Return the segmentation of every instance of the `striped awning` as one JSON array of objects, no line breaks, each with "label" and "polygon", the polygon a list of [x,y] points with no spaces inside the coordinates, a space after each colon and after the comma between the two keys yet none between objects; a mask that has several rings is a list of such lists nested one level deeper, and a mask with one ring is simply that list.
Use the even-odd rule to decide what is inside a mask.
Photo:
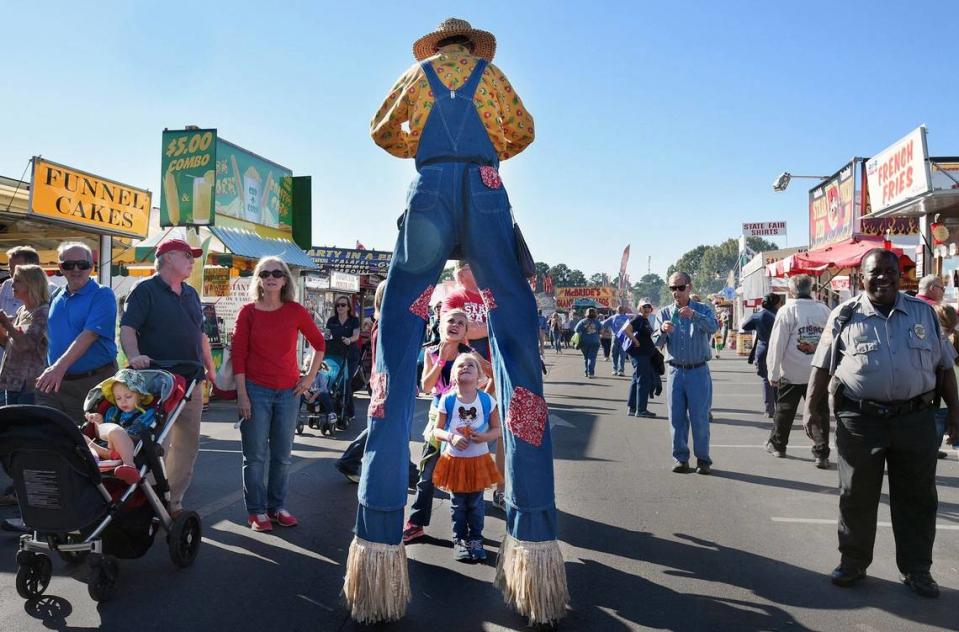
[{"label": "striped awning", "polygon": [[256,259],[266,256],[277,256],[289,265],[304,268],[315,269],[316,265],[310,257],[292,241],[287,239],[263,237],[247,230],[229,227],[209,226],[211,233],[222,242],[226,249],[236,255]]}]

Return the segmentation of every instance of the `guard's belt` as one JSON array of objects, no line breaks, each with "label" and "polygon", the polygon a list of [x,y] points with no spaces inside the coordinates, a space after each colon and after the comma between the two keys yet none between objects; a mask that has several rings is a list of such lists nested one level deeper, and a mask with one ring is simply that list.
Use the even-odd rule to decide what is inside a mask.
[{"label": "guard's belt", "polygon": [[934,389],[909,400],[888,402],[878,402],[867,400],[856,400],[844,394],[836,404],[838,410],[857,412],[865,415],[885,417],[900,416],[927,409],[932,406],[935,395]]}]

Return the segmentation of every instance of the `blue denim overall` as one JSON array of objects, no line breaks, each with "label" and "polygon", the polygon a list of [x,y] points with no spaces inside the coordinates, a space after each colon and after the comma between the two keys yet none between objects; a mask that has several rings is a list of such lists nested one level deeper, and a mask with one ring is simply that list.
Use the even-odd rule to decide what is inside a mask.
[{"label": "blue denim overall", "polygon": [[534,297],[518,263],[510,204],[504,187],[488,188],[480,177],[480,166],[498,167],[499,159],[472,101],[486,63],[481,59],[467,81],[456,91],[444,86],[427,61],[421,64],[436,99],[421,135],[415,160],[418,175],[411,184],[389,272],[383,302],[374,379],[386,377],[384,408],[369,416],[369,432],[358,495],[357,536],[368,541],[399,545],[407,496],[409,441],[416,384],[416,362],[427,319],[425,310],[413,308],[426,302],[453,248],[459,247],[483,293],[490,297],[488,323],[499,410],[507,456],[506,491],[508,533],[517,539],[532,541],[555,540],[556,534],[552,450],[548,421],[539,448],[512,435],[504,423],[514,389],[521,386],[541,398],[543,391],[538,349],[537,313]]}]

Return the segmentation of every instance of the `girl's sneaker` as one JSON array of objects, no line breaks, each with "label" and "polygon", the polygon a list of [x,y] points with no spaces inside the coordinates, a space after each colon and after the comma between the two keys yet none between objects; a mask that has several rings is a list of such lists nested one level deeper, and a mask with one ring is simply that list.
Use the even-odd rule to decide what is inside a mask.
[{"label": "girl's sneaker", "polygon": [[402,541],[407,544],[426,536],[423,527],[408,522],[402,534]]},{"label": "girl's sneaker", "polygon": [[460,562],[467,562],[472,561],[471,549],[466,541],[457,539],[453,544],[453,552],[454,560]]},{"label": "girl's sneaker", "polygon": [[486,560],[487,556],[485,549],[483,545],[483,540],[481,539],[474,539],[469,541],[469,550],[471,559],[478,561],[482,561]]},{"label": "girl's sneaker", "polygon": [[275,511],[268,511],[268,517],[271,522],[275,522],[281,526],[286,527],[293,527],[299,524],[297,518],[285,509],[280,509]]},{"label": "girl's sneaker", "polygon": [[268,532],[273,530],[272,524],[267,514],[250,514],[248,517],[248,523],[253,531],[260,532]]},{"label": "girl's sneaker", "polygon": [[139,471],[135,467],[127,465],[120,465],[114,469],[113,475],[128,485],[132,485],[140,481],[140,476]]}]

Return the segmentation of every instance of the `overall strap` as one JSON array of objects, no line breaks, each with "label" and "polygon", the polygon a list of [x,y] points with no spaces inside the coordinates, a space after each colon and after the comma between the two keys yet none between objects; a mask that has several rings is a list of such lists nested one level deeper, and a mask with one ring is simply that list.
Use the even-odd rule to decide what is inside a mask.
[{"label": "overall strap", "polygon": [[468,79],[460,88],[456,90],[456,93],[465,98],[473,99],[483,74],[488,64],[487,60],[480,58],[477,63]]},{"label": "overall strap", "polygon": [[426,60],[420,63],[420,65],[429,83],[434,95],[437,96],[442,94],[448,91],[452,93],[453,91],[448,88],[442,82],[436,73],[430,61]]}]

